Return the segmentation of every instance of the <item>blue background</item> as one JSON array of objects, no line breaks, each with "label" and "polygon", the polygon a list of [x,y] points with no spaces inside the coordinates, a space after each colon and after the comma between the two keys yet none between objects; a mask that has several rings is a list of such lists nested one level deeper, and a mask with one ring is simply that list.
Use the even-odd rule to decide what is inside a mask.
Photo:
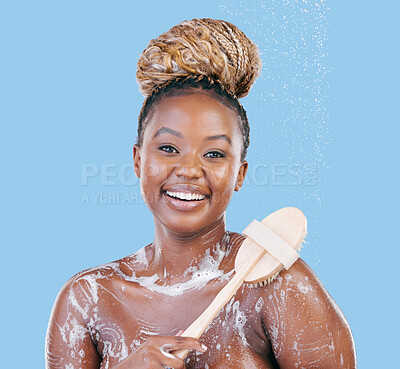
[{"label": "blue background", "polygon": [[264,66],[260,77],[247,97],[241,101],[248,112],[251,128],[251,142],[248,158],[250,168],[245,186],[234,198],[228,210],[228,228],[239,232],[254,218],[260,219],[283,206],[298,206],[308,217],[309,235],[302,256],[316,272],[348,319],[354,335],[360,368],[394,367],[397,356],[399,322],[395,313],[398,294],[398,204],[398,116],[398,7],[394,2],[354,1],[350,2],[316,1],[200,1],[143,2],[123,1],[17,1],[0,1],[1,73],[1,135],[1,216],[0,223],[2,310],[2,368],[44,368],[44,343],[48,319],[57,293],[69,277],[81,270],[123,257],[152,241],[153,229],[152,217],[139,196],[139,185],[130,168],[132,147],[136,134],[137,117],[143,101],[134,79],[137,59],[150,40],[184,19],[207,17],[227,20],[238,26],[259,46]]}]

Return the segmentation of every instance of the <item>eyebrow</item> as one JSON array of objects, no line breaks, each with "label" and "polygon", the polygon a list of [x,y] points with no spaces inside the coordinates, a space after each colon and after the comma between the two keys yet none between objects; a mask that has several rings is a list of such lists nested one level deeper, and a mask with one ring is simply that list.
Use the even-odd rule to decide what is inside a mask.
[{"label": "eyebrow", "polygon": [[155,134],[153,137],[154,138],[159,135],[163,133],[169,133],[177,137],[181,138],[183,137],[181,133],[169,128],[165,127],[161,127]]},{"label": "eyebrow", "polygon": [[231,139],[227,136],[222,134],[220,135],[216,135],[207,137],[206,139],[207,141],[214,140],[222,139],[226,141],[231,145],[232,145]]},{"label": "eyebrow", "polygon": [[[163,133],[169,133],[177,137],[182,138],[183,138],[183,135],[179,132],[167,127],[161,127],[155,134],[153,137],[154,138],[159,135]],[[232,144],[232,143],[231,139],[227,136],[223,134],[219,134],[221,135],[217,135],[206,137],[206,139],[204,139],[208,141],[221,139],[227,141],[231,146]]]}]

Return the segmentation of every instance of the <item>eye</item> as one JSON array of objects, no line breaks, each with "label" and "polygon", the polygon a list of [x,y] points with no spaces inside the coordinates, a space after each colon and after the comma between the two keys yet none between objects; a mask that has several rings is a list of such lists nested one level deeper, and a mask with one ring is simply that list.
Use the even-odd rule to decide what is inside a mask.
[{"label": "eye", "polygon": [[163,145],[159,147],[159,150],[169,153],[178,153],[178,150],[174,147],[171,145]]},{"label": "eye", "polygon": [[205,154],[205,156],[209,158],[222,158],[226,156],[224,153],[217,151],[211,151]]}]

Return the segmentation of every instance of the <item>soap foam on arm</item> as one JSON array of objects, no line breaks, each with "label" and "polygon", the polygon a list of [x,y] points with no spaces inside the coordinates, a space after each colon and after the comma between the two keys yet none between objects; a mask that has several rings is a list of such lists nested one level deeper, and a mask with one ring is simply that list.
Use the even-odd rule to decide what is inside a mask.
[{"label": "soap foam on arm", "polygon": [[90,369],[99,368],[101,359],[91,338],[91,336],[85,320],[85,315],[87,318],[88,311],[86,307],[82,308],[81,302],[76,294],[76,289],[75,278],[71,278],[64,286],[59,293],[56,299],[51,315],[47,331],[45,355],[46,355],[46,369]]},{"label": "soap foam on arm", "polygon": [[345,368],[355,369],[355,349],[350,329],[341,311],[325,289],[317,277],[304,261],[299,259],[290,270],[282,272],[272,284],[263,290],[263,299],[265,303],[261,308],[263,318],[273,349],[275,357],[281,367],[298,368],[302,367]]}]

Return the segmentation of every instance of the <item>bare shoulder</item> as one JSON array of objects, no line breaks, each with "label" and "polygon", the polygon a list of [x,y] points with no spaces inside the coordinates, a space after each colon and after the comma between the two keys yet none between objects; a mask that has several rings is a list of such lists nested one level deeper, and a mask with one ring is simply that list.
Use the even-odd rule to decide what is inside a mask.
[{"label": "bare shoulder", "polygon": [[277,315],[281,319],[291,319],[295,316],[298,321],[310,322],[310,315],[312,315],[313,321],[327,321],[333,319],[345,322],[345,318],[336,304],[317,276],[313,271],[302,259],[298,259],[289,270],[282,271],[274,281],[261,292],[266,303],[265,316],[270,323]]},{"label": "bare shoulder", "polygon": [[350,328],[342,312],[323,285],[317,276],[303,260],[299,259],[289,270],[281,272],[277,279],[261,291],[265,302],[263,312],[264,323],[277,359],[282,368],[302,366],[306,368],[308,364],[313,363],[325,368],[355,368],[355,357],[354,344]]},{"label": "bare shoulder", "polygon": [[145,267],[146,263],[145,248],[141,248],[138,252],[115,261],[90,268],[77,273],[66,282],[59,292],[53,307],[46,336],[46,362],[47,368],[72,367],[86,369],[98,368],[101,362],[96,335],[97,327],[102,324],[103,318],[107,316],[107,311],[111,309],[116,312],[115,303],[123,293],[123,285],[136,272]]},{"label": "bare shoulder", "polygon": [[112,285],[116,284],[120,281],[124,281],[136,273],[146,268],[147,264],[146,249],[147,245],[132,254],[117,260],[107,263],[86,269],[77,273],[68,280],[61,289],[57,297],[53,310],[58,313],[62,311],[61,305],[64,305],[64,309],[69,311],[74,310],[85,320],[89,317],[89,312],[98,304],[100,294],[104,291],[108,291],[112,290]]},{"label": "bare shoulder", "polygon": [[101,358],[93,341],[90,326],[96,313],[96,302],[98,299],[98,289],[96,285],[96,279],[101,275],[109,274],[112,268],[111,264],[88,269],[80,272],[71,277],[64,285],[59,292],[53,307],[48,326],[46,337],[46,368],[50,369],[64,367],[79,367],[83,369],[99,368]]},{"label": "bare shoulder", "polygon": [[299,259],[289,270],[283,270],[275,281],[274,281],[272,285],[275,290],[280,292],[281,298],[292,300],[293,299],[297,303],[301,301],[304,305],[305,309],[315,305],[315,308],[322,307],[321,305],[325,305],[325,308],[332,308],[336,306],[333,300],[315,273],[302,259]]},{"label": "bare shoulder", "polygon": [[69,282],[74,285],[80,285],[88,283],[93,285],[93,281],[126,279],[146,269],[148,265],[149,253],[150,255],[149,245],[146,245],[133,253],[120,259],[84,270],[78,273],[71,278]]},{"label": "bare shoulder", "polygon": [[57,325],[64,324],[72,318],[80,322],[82,325],[86,325],[94,308],[98,301],[99,285],[99,281],[112,279],[118,274],[119,262],[113,262],[86,269],[75,274],[63,285],[58,294],[53,307],[50,322],[54,320]]}]

